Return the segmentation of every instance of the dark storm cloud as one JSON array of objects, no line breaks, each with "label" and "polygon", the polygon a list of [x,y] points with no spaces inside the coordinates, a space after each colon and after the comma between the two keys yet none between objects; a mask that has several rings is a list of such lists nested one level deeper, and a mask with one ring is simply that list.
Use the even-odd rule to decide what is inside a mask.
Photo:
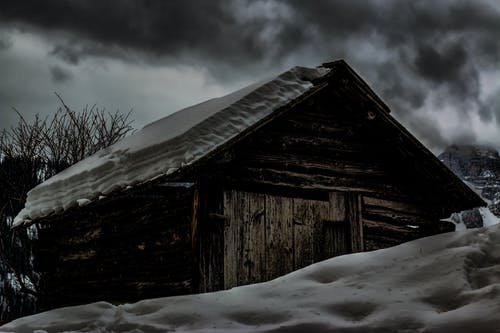
[{"label": "dark storm cloud", "polygon": [[8,35],[0,33],[0,51],[6,50],[12,46],[12,41]]},{"label": "dark storm cloud", "polygon": [[462,44],[456,44],[441,51],[437,50],[433,45],[418,45],[417,54],[415,61],[417,72],[424,78],[432,81],[436,83],[453,82],[460,79],[461,73],[467,61],[467,53]]},{"label": "dark storm cloud", "polygon": [[[496,58],[500,53],[500,47],[496,40],[500,30],[499,10],[492,10],[485,1],[402,1],[359,0],[343,1],[322,0],[312,1],[255,1],[233,0],[202,1],[124,0],[120,1],[102,0],[45,1],[27,0],[23,2],[8,0],[3,2],[0,13],[3,20],[25,22],[43,29],[69,31],[96,43],[98,48],[117,46],[134,49],[160,56],[194,54],[208,61],[216,60],[236,65],[273,56],[283,56],[293,52],[300,46],[314,46],[328,59],[333,50],[338,49],[335,53],[348,55],[351,50],[345,49],[347,42],[355,38],[369,39],[372,34],[379,34],[388,49],[396,49],[407,46],[414,50],[418,69],[425,75],[437,68],[422,68],[430,63],[427,59],[435,57],[437,61],[430,65],[449,60],[455,55],[455,62],[439,68],[439,79],[449,80],[457,77],[452,74],[469,59],[466,47],[473,46],[485,57]],[[80,56],[93,51],[89,45],[80,45],[71,39],[70,45],[58,45],[52,54],[60,56],[71,63],[77,63]],[[463,39],[441,50],[435,44],[450,43],[445,39],[455,34]],[[320,36],[312,36],[310,31],[317,31]],[[284,7],[290,10],[280,15]],[[324,45],[312,45],[321,40]]]},{"label": "dark storm cloud", "polygon": [[[259,57],[263,52],[260,43],[253,39],[255,26],[249,26],[246,35],[241,36],[234,18],[230,11],[230,1],[166,1],[154,0],[150,1],[134,0],[111,1],[107,0],[85,0],[67,1],[51,0],[45,1],[29,0],[21,2],[17,1],[8,1],[2,5],[1,14],[4,20],[26,22],[44,29],[70,31],[90,40],[110,46],[118,46],[140,50],[159,55],[168,54],[177,55],[187,51],[196,52],[213,57],[227,52],[227,58],[232,58],[237,48],[239,55],[245,54],[249,57]],[[78,58],[79,45],[75,45],[74,53],[70,53],[68,45],[65,50],[55,49],[55,53],[74,63]],[[90,52],[89,47],[83,47],[79,51]]]},{"label": "dark storm cloud", "polygon": [[[470,137],[469,133],[449,133],[445,138],[438,127],[414,113],[415,108],[421,108],[432,91],[441,94],[439,103],[451,105],[466,120],[472,112],[478,112],[482,120],[491,120],[495,112],[499,112],[500,104],[486,105],[480,100],[480,70],[498,69],[498,60],[500,56],[500,44],[497,40],[500,35],[500,9],[493,6],[493,1],[355,1],[304,1],[294,0],[293,5],[301,14],[302,22],[317,27],[323,45],[331,45],[331,53],[335,53],[335,48],[341,48],[348,59],[354,55],[356,68],[363,74],[378,71],[375,76],[374,87],[419,135],[440,146],[451,138]],[[377,61],[378,53],[360,54],[359,44],[368,42],[387,54]]]},{"label": "dark storm cloud", "polygon": [[[497,41],[500,31],[500,12],[490,7],[486,1],[441,1],[437,2],[427,1],[355,1],[293,1],[298,12],[302,13],[303,23],[309,22],[320,30],[323,41],[341,39],[340,45],[346,46],[345,41],[356,39],[368,40],[374,36],[380,37],[379,41],[385,49],[397,53],[404,49],[409,50],[409,54],[399,54],[398,64],[413,67],[416,76],[440,84],[455,84],[469,68],[474,61],[490,63],[500,55],[500,45]],[[367,54],[367,64],[372,55]],[[462,92],[467,89],[457,89]]]},{"label": "dark storm cloud", "polygon": [[[445,146],[449,143],[446,138],[442,135],[435,121],[429,120],[428,118],[415,116],[410,119],[408,123],[409,126],[420,129],[420,135],[424,138],[431,139],[433,142],[427,142],[427,145],[431,143],[436,146]],[[453,139],[455,142],[456,136]],[[459,136],[462,138],[462,135]]]},{"label": "dark storm cloud", "polygon": [[[51,54],[74,66],[87,56],[102,56],[140,62],[171,62],[204,67],[221,80],[226,75],[249,75],[252,68],[280,70],[291,63],[313,65],[342,56],[365,77],[400,116],[407,119],[410,124],[422,121],[411,121],[414,110],[423,106],[428,99],[429,92],[439,92],[444,102],[452,105],[465,116],[472,112],[478,112],[482,119],[489,120],[499,110],[498,99],[495,105],[485,105],[480,100],[480,70],[497,69],[500,56],[500,9],[494,0],[435,1],[357,0],[344,1],[324,0],[307,1],[299,0],[225,0],[203,1],[123,0],[23,1],[5,0],[0,7],[0,19],[11,24],[23,24],[59,35]],[[444,140],[437,126],[427,126],[424,135],[440,143]]]},{"label": "dark storm cloud", "polygon": [[71,72],[71,71],[68,70],[60,66],[52,66],[50,69],[51,79],[52,77],[53,82],[58,83],[62,83],[67,82],[71,80],[73,76]]},{"label": "dark storm cloud", "polygon": [[79,63],[81,51],[73,46],[72,48],[70,45],[56,45],[50,53],[50,54],[59,58],[63,60],[69,64],[75,65]]}]

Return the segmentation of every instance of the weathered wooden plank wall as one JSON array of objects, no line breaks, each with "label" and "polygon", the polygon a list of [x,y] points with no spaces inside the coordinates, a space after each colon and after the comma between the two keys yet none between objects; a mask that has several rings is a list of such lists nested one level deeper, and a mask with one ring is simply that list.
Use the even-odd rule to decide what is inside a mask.
[{"label": "weathered wooden plank wall", "polygon": [[238,285],[238,272],[243,268],[239,267],[240,260],[243,256],[241,243],[243,236],[241,235],[239,223],[232,223],[232,221],[248,221],[248,209],[244,209],[247,204],[245,201],[240,202],[240,197],[238,192],[234,193],[232,191],[224,192],[224,207],[243,207],[239,210],[225,210],[224,213],[225,217],[224,236],[224,253],[222,254],[224,262],[224,288],[230,288]]},{"label": "weathered wooden plank wall", "polygon": [[329,195],[330,206],[329,207],[329,213],[330,221],[325,221],[323,228],[324,245],[322,259],[327,259],[339,255],[351,253],[351,233],[350,231],[351,227],[349,222],[346,218],[346,200],[345,193],[339,192],[331,192]]},{"label": "weathered wooden plank wall", "polygon": [[[329,120],[317,119],[316,115],[306,113],[307,109],[291,113],[271,124],[236,148],[234,161],[219,171],[228,182],[252,189],[254,187],[261,188],[266,185],[280,187],[328,191],[350,191],[366,193],[381,197],[406,198],[410,200],[418,200],[411,194],[389,172],[387,158],[375,141],[366,138],[360,125],[342,127],[342,124],[337,124],[333,118]],[[357,123],[356,119],[351,121]]]},{"label": "weathered wooden plank wall", "polygon": [[[225,190],[224,195],[224,212],[226,220],[224,234],[225,243],[224,250],[224,288],[230,288],[236,286],[269,280],[324,259],[349,252],[351,248],[351,227],[346,227],[348,224],[345,205],[348,201],[343,193],[332,194],[333,200],[315,200],[258,193],[236,190]],[[352,229],[361,237],[361,226],[358,222]],[[325,237],[325,229],[329,231]],[[363,243],[361,238],[357,243]],[[341,238],[341,242],[336,241]],[[356,197],[356,206],[358,201]]]},{"label": "weathered wooden plank wall", "polygon": [[361,203],[358,193],[349,192],[347,193],[346,208],[346,220],[350,222],[351,245],[351,252],[355,253],[364,251],[363,223],[362,216],[362,212]]},{"label": "weathered wooden plank wall", "polygon": [[444,223],[437,223],[436,218],[424,207],[420,207],[414,204],[392,200],[388,200],[367,196],[363,196],[362,210],[366,250],[372,250],[396,245],[411,240],[435,234],[441,232],[448,231],[439,229]]},{"label": "weathered wooden plank wall", "polygon": [[[356,204],[354,196],[348,201],[353,204],[347,209],[348,220],[357,222],[356,230],[365,235],[357,235],[355,230],[350,231],[351,238],[350,251],[355,252],[386,247],[446,230],[439,220],[443,212],[433,197],[425,195],[434,185],[415,181],[408,163],[400,157],[401,146],[384,133],[384,126],[370,111],[348,92],[332,89],[279,117],[236,145],[227,153],[231,158],[217,164],[217,170],[207,168],[211,174],[218,175],[226,187],[237,188],[257,193],[271,193],[306,198],[313,196],[322,196],[341,191],[353,193],[359,198]],[[337,224],[334,228],[326,228],[326,232],[332,234],[326,238],[338,237],[337,242],[344,245],[342,226]],[[303,239],[294,239],[299,248]],[[308,226],[302,226],[304,234],[308,234]],[[365,239],[360,244],[356,239]],[[304,251],[305,258],[310,255]],[[394,210],[394,202],[398,208]]]},{"label": "weathered wooden plank wall", "polygon": [[225,219],[223,215],[224,199],[221,185],[208,178],[198,180],[196,185],[199,196],[199,208],[197,225],[198,235],[197,248],[195,249],[197,264],[197,270],[195,274],[198,280],[196,284],[198,292],[208,292],[224,289],[224,260],[223,256],[225,243],[224,236]]},{"label": "weathered wooden plank wall", "polygon": [[289,198],[270,195],[266,195],[266,247],[268,251],[266,270],[267,274],[265,278],[269,280],[273,279],[281,275],[294,265],[294,247],[293,202]]},{"label": "weathered wooden plank wall", "polygon": [[[432,203],[433,198],[425,195],[433,185],[415,181],[409,171],[414,169],[409,167],[408,162],[400,157],[401,146],[383,131],[388,127],[377,118],[369,117],[369,106],[360,105],[360,101],[350,97],[348,93],[344,95],[339,93],[337,87],[331,87],[312,99],[297,106],[274,120],[231,148],[226,154],[232,157],[223,163],[217,163],[213,169],[207,168],[206,173],[219,174],[220,178],[234,187],[245,188],[257,192],[261,191],[266,187],[307,190],[356,192],[365,195],[411,203]],[[438,206],[426,205],[435,214],[442,214]]]},{"label": "weathered wooden plank wall", "polygon": [[35,266],[41,273],[41,282],[40,289],[43,293],[39,297],[40,309],[104,300],[111,302],[131,301],[154,297],[192,293],[193,259],[191,241],[192,189],[181,187],[165,187],[159,186],[147,190],[132,192],[119,199],[113,199],[87,206],[84,212],[80,210],[71,214],[71,220],[63,217],[41,226],[35,252]]}]

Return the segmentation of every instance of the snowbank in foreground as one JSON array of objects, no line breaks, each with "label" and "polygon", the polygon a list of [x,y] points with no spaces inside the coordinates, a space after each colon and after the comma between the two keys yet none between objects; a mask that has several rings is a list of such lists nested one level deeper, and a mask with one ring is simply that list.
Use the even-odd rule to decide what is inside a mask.
[{"label": "snowbank in foreground", "polygon": [[316,264],[269,282],[210,294],[155,299],[117,306],[104,302],[59,309],[19,319],[0,328],[1,332],[32,332],[37,329],[48,332],[200,332],[407,332],[495,332],[500,326],[500,224],[492,227],[445,234],[418,240],[388,249],[339,257]]}]

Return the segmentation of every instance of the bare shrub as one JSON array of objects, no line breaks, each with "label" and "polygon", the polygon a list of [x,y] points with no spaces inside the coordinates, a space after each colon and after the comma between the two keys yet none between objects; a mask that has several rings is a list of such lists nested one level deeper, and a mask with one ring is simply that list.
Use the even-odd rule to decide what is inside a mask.
[{"label": "bare shrub", "polygon": [[30,123],[15,109],[19,119],[16,125],[0,132],[0,305],[0,322],[35,312],[36,287],[39,275],[33,269],[32,264],[33,260],[31,244],[31,239],[37,235],[36,225],[29,228],[11,229],[13,218],[23,208],[28,191],[46,179],[99,150],[113,144],[132,132],[131,111],[125,114],[118,111],[111,113],[94,105],[85,107],[79,112],[72,110],[57,93],[60,106],[53,116],[42,119],[38,114]]}]

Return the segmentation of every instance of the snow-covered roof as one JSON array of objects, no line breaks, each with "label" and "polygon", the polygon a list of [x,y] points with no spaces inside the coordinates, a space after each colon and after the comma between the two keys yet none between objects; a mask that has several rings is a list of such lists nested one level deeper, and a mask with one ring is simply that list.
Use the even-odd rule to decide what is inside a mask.
[{"label": "snow-covered roof", "polygon": [[118,189],[144,182],[160,176],[170,174],[185,166],[193,163],[283,106],[302,95],[314,86],[311,81],[327,74],[330,70],[322,67],[314,68],[295,67],[270,80],[253,84],[223,97],[211,99],[202,103],[181,110],[146,126],[135,134],[85,159],[47,180],[30,191],[24,208],[15,219],[14,225],[18,226],[34,219],[63,211],[72,206],[84,204]]}]

